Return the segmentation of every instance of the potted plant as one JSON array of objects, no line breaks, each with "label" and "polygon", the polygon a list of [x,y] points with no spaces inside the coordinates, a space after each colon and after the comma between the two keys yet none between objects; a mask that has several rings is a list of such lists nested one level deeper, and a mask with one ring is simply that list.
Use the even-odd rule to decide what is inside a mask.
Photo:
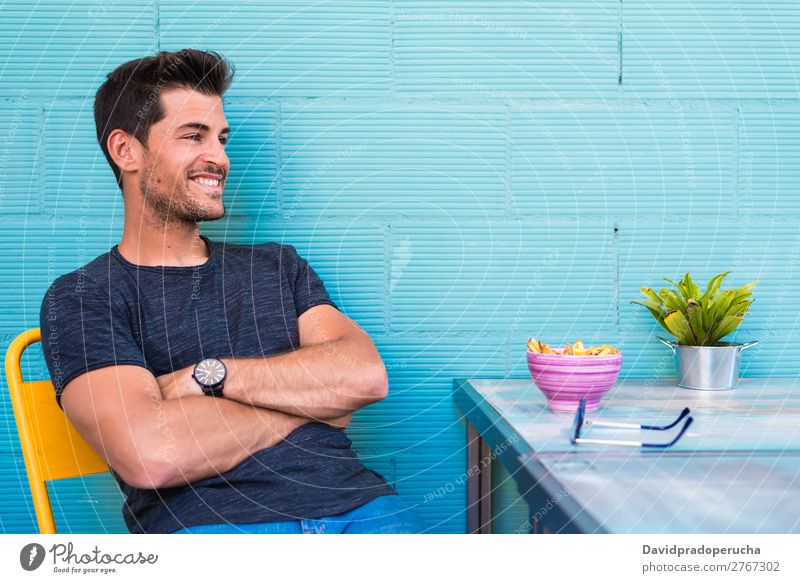
[{"label": "potted plant", "polygon": [[752,282],[735,289],[730,289],[720,292],[721,283],[730,272],[725,272],[712,277],[703,294],[688,272],[678,283],[664,277],[675,289],[662,288],[657,293],[650,287],[640,288],[645,300],[632,300],[631,303],[644,306],[662,327],[676,338],[677,343],[658,337],[659,341],[670,347],[677,358],[678,387],[694,389],[719,390],[736,388],[742,351],[756,345],[756,341],[740,344],[719,341],[739,327],[753,300],[751,291],[757,282]]}]

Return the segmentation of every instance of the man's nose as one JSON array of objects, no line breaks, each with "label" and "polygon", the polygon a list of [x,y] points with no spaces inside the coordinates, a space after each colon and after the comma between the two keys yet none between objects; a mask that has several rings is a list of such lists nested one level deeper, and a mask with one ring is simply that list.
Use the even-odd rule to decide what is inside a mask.
[{"label": "man's nose", "polygon": [[230,163],[224,145],[218,140],[212,140],[211,144],[204,154],[204,162],[218,166],[224,170],[227,175]]}]

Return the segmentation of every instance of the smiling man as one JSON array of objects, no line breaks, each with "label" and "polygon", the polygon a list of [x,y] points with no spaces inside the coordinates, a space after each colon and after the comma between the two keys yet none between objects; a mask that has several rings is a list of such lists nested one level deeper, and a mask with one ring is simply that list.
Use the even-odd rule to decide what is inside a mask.
[{"label": "smiling man", "polygon": [[124,227],[120,243],[82,268],[58,278],[47,291],[40,314],[44,354],[60,405],[79,432],[106,459],[127,498],[122,511],[130,532],[297,532],[420,532],[422,523],[380,475],[366,468],[354,453],[344,431],[354,411],[384,398],[388,392],[385,366],[368,335],[337,309],[316,273],[291,245],[267,243],[251,246],[214,242],[199,234],[199,222],[219,219],[225,215],[223,192],[231,166],[225,148],[230,131],[221,100],[234,75],[228,63],[216,53],[186,49],[128,62],[111,72],[95,96],[96,135],[124,196]]}]

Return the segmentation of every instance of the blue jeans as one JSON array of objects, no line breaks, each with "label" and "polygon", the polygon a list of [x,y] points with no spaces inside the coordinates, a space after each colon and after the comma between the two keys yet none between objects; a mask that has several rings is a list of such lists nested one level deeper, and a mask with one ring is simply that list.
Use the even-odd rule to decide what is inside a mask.
[{"label": "blue jeans", "polygon": [[342,514],[314,519],[306,519],[263,523],[219,524],[192,526],[177,531],[173,534],[207,534],[230,533],[268,534],[412,534],[424,532],[425,527],[418,517],[414,509],[406,505],[397,495],[388,495],[378,497],[363,505]]}]

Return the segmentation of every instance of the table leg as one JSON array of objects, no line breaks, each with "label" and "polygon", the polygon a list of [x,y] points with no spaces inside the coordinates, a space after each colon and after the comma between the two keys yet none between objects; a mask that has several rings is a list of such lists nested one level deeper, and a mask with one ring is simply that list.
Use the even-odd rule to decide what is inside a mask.
[{"label": "table leg", "polygon": [[468,533],[491,534],[491,453],[489,447],[472,425],[468,421],[468,458],[467,462],[468,526]]}]

